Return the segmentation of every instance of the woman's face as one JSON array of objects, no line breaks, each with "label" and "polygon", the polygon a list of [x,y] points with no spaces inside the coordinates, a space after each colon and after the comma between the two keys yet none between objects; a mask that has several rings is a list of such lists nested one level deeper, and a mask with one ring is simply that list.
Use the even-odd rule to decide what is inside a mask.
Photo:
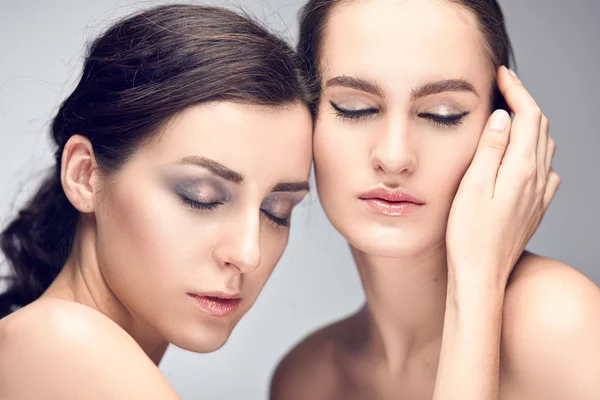
[{"label": "woman's face", "polygon": [[475,18],[463,8],[449,2],[436,0],[368,0],[341,3],[331,11],[323,38],[320,61],[322,92],[314,139],[315,169],[319,196],[326,214],[339,232],[356,248],[367,253],[388,256],[412,256],[443,246],[449,210],[459,184],[473,157],[479,137],[490,113],[494,75]]},{"label": "woman's face", "polygon": [[121,170],[107,181],[96,199],[97,242],[96,246],[100,269],[108,286],[134,319],[178,346],[196,352],[213,351],[224,344],[237,323],[254,302],[282,254],[287,243],[292,209],[305,197],[312,156],[311,117],[305,106],[295,105],[281,110],[222,102],[192,107],[169,123],[157,141],[138,150]]}]

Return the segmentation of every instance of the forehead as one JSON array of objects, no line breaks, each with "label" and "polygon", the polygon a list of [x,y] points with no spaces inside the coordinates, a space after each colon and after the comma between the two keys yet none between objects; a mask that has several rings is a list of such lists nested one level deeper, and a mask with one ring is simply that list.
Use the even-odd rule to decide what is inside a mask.
[{"label": "forehead", "polygon": [[394,78],[402,78],[403,82],[455,78],[470,78],[477,85],[477,77],[481,77],[482,84],[492,76],[492,69],[485,51],[484,41],[474,16],[466,8],[444,0],[363,0],[345,2],[334,8],[329,16],[322,45],[321,67],[324,75],[356,75],[377,80],[384,85],[397,83]]},{"label": "forehead", "polygon": [[269,185],[278,181],[295,181],[306,180],[311,163],[312,127],[310,113],[304,105],[291,105],[281,109],[225,102],[218,102],[191,107],[169,122],[156,142],[140,150],[135,157],[152,166],[174,163],[187,156],[200,156],[212,159],[242,174],[250,180],[257,179]]}]

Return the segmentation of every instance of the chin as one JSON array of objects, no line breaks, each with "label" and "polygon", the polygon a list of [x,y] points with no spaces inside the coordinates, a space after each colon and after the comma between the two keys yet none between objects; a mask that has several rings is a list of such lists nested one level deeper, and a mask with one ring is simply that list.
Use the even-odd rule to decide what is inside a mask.
[{"label": "chin", "polygon": [[350,245],[357,250],[367,255],[372,256],[395,258],[404,258],[413,256],[419,253],[423,250],[413,244],[396,240],[393,238],[386,238],[386,240],[367,240],[363,239],[349,240]]},{"label": "chin", "polygon": [[444,244],[444,234],[435,232],[427,232],[423,226],[410,229],[393,226],[375,226],[371,223],[366,226],[359,227],[359,226],[348,227],[347,231],[340,230],[340,232],[346,239],[353,248],[367,255],[374,256],[394,258],[409,258],[429,253],[438,248]]},{"label": "chin", "polygon": [[174,345],[185,350],[197,353],[208,353],[213,352],[223,347],[228,340],[232,332],[233,328],[226,324],[204,324],[200,326],[191,326],[187,329],[179,326],[170,339],[168,336],[167,340]]}]

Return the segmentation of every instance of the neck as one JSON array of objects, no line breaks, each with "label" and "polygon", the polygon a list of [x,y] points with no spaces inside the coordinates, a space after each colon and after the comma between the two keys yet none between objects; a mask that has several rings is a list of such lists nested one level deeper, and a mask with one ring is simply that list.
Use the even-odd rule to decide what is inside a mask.
[{"label": "neck", "polygon": [[134,316],[112,291],[106,281],[99,266],[95,245],[96,241],[94,230],[89,228],[89,224],[81,223],[69,257],[63,268],[53,283],[44,294],[44,296],[59,298],[76,302],[97,310],[111,319],[129,334],[156,365],[160,362],[169,343],[154,331],[150,326],[138,320]]},{"label": "neck", "polygon": [[420,359],[425,356],[429,365],[437,366],[442,335],[446,297],[447,275],[446,250],[443,243],[423,255],[403,258],[392,258],[369,255],[355,248],[351,248],[360,275],[368,304],[363,312],[367,321],[367,345],[371,353],[385,360],[391,373],[398,374],[407,368],[410,361],[415,356]]}]

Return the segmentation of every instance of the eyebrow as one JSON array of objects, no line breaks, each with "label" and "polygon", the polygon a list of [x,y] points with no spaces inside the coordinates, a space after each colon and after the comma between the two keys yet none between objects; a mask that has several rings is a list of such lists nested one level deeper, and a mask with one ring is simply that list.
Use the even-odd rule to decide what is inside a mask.
[{"label": "eyebrow", "polygon": [[205,168],[214,174],[226,180],[234,183],[240,185],[243,183],[244,179],[243,175],[227,167],[222,164],[210,159],[204,157],[198,156],[186,156],[180,160],[180,164],[193,165]]},{"label": "eyebrow", "polygon": [[458,79],[452,79],[450,80],[442,80],[428,83],[412,90],[411,99],[413,101],[420,98],[436,94],[447,92],[469,91],[479,97],[479,95],[473,85],[466,80]]},{"label": "eyebrow", "polygon": [[290,192],[309,191],[309,184],[306,180],[302,182],[285,182],[279,183],[273,187],[272,192]]},{"label": "eyebrow", "polygon": [[338,76],[328,80],[325,85],[325,87],[335,87],[333,86],[345,87],[361,91],[380,97],[384,97],[384,91],[382,87],[376,83],[371,82],[362,78],[342,75],[343,76]]},{"label": "eyebrow", "polygon": [[[452,79],[448,80],[443,80],[427,83],[411,91],[411,102],[423,97],[446,92],[450,92],[467,91],[472,93],[479,97],[479,94],[471,83],[462,79]],[[380,97],[384,97],[385,92],[381,86],[375,82],[371,82],[362,78],[342,75],[332,78],[326,82],[325,87],[345,87],[368,93]]]},{"label": "eyebrow", "polygon": [[[183,164],[199,166],[207,169],[216,175],[224,179],[240,185],[243,183],[244,179],[243,175],[213,160],[199,156],[188,156],[180,159],[180,164]],[[303,181],[301,182],[284,182],[276,184],[273,188],[271,192],[297,192],[306,190],[307,192],[309,189],[309,185],[308,181]]]}]

